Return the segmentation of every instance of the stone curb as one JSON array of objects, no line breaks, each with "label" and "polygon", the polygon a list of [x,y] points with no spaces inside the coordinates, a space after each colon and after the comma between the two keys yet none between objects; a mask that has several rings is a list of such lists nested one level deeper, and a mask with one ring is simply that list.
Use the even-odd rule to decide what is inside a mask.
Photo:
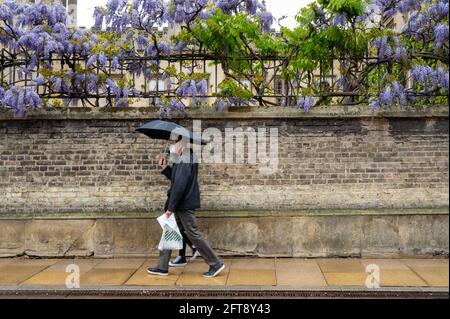
[{"label": "stone curb", "polygon": [[[217,112],[210,107],[202,107],[189,109],[183,114],[174,114],[174,119],[190,118],[195,119],[272,119],[276,118],[285,119],[344,118],[372,118],[377,117],[398,118],[410,118],[441,117],[448,118],[449,110],[447,105],[435,106],[415,106],[393,107],[389,109],[380,109],[373,113],[367,105],[348,106],[343,105],[317,107],[306,113],[299,111],[292,107],[247,107],[240,109],[237,106],[233,111]],[[158,109],[154,107],[133,107],[109,109],[101,108],[86,108],[78,107],[52,110],[40,109],[30,110],[26,119],[31,120],[41,119],[44,120],[76,120],[86,119],[99,120],[106,119],[110,120],[115,119],[141,119],[146,120],[158,118],[157,111]],[[12,114],[5,109],[0,112],[0,121],[17,120],[24,120],[19,118],[14,118]]]}]

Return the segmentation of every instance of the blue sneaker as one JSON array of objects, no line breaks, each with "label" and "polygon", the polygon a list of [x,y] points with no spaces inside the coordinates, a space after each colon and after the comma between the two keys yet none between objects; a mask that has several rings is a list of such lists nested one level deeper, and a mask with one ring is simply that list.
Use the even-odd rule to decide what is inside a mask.
[{"label": "blue sneaker", "polygon": [[167,276],[168,275],[168,271],[166,271],[156,268],[148,268],[147,271],[149,274],[164,276]]},{"label": "blue sneaker", "polygon": [[216,267],[210,266],[210,268],[208,272],[203,273],[203,277],[210,278],[217,276],[221,271],[225,269],[225,265],[224,264],[220,264],[220,265]]},{"label": "blue sneaker", "polygon": [[187,263],[186,258],[182,256],[177,256],[174,261],[170,261],[169,264],[170,267],[181,267],[186,265]]}]

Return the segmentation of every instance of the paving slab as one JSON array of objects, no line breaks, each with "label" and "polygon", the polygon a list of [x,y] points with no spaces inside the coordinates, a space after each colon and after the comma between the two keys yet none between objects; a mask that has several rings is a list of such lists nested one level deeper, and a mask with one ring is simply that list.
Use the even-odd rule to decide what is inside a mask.
[{"label": "paving slab", "polygon": [[12,258],[6,258],[4,259],[0,259],[0,268],[9,264],[10,264],[16,260]]},{"label": "paving slab", "polygon": [[263,258],[265,259],[231,259],[231,267],[228,276],[227,285],[232,286],[254,286],[252,285],[274,286],[277,284],[275,272],[275,264],[273,259]]},{"label": "paving slab", "polygon": [[362,259],[361,262],[364,267],[366,267],[369,265],[376,265],[378,266],[380,270],[408,270],[409,268],[406,264],[401,261],[403,260],[393,259]]},{"label": "paving slab", "polygon": [[94,268],[98,264],[102,261],[98,259],[68,259],[66,260],[62,260],[52,265],[23,282],[23,285],[32,285],[55,286],[53,285],[62,286],[66,287],[66,279],[72,272],[72,270],[67,268],[68,266],[75,265],[79,267],[80,272],[80,276]]},{"label": "paving slab", "polygon": [[364,286],[365,288],[366,280],[368,274],[364,272],[329,272],[323,274],[329,286]]},{"label": "paving slab", "polygon": [[429,286],[440,287],[449,287],[449,267],[430,267],[414,266],[410,268],[425,281]]},{"label": "paving slab", "polygon": [[47,259],[38,259],[16,258],[10,265],[30,266],[41,266],[48,267],[64,259],[53,258]]},{"label": "paving slab", "polygon": [[415,266],[424,267],[449,267],[449,261],[448,259],[440,258],[432,259],[419,258],[415,259],[400,259],[400,261],[410,267],[417,267]]},{"label": "paving slab", "polygon": [[296,258],[222,258],[227,268],[216,278],[203,278],[202,273],[208,270],[208,266],[201,258],[190,262],[184,267],[171,267],[168,276],[155,276],[147,273],[147,268],[156,265],[157,259],[153,258],[120,258],[114,259],[84,258],[54,259],[12,258],[0,259],[0,291],[7,290],[59,289],[66,291],[65,280],[71,274],[66,271],[68,265],[77,265],[80,270],[80,283],[82,289],[110,289],[114,291],[124,289],[140,289],[150,286],[152,291],[156,289],[172,289],[181,291],[201,289],[226,290],[247,289],[252,291],[276,289],[280,290],[309,290],[354,289],[367,290],[366,281],[369,275],[365,270],[368,265],[377,265],[380,270],[380,281],[381,289],[404,291],[411,289],[415,291],[434,289],[448,292],[449,282],[448,259],[439,258],[427,259],[392,259],[370,258],[356,259],[346,258],[318,259]]},{"label": "paving slab", "polygon": [[12,262],[8,263],[0,268],[0,285],[10,285],[12,284],[17,285],[30,278],[58,261],[57,259],[17,259]]},{"label": "paving slab", "polygon": [[380,285],[386,287],[424,287],[429,285],[414,272],[410,270],[398,269],[380,269]]},{"label": "paving slab", "polygon": [[66,272],[67,267],[70,265],[75,265],[79,267],[81,273],[82,272],[86,272],[92,269],[96,266],[102,262],[102,260],[100,259],[83,259],[78,258],[74,259],[68,259],[62,260],[52,265],[43,271],[47,271]]},{"label": "paving slab", "polygon": [[28,266],[12,265],[7,265],[0,269],[0,285],[7,284],[9,285],[14,284],[19,284],[35,275],[43,270],[46,266]]},{"label": "paving slab", "polygon": [[320,268],[323,273],[344,273],[361,272],[365,273],[365,266],[361,262],[361,260],[355,259],[331,258],[329,259],[318,259],[317,262]]},{"label": "paving slab", "polygon": [[183,271],[178,279],[176,283],[177,286],[224,286],[227,282],[231,264],[230,260],[225,259],[223,261],[225,265],[225,269],[217,276],[213,278],[206,278],[202,276],[202,273],[209,270],[209,266],[202,260],[197,260],[189,263],[184,267]]},{"label": "paving slab", "polygon": [[22,283],[22,285],[43,286],[64,286],[65,288],[66,280],[66,279],[70,274],[66,272],[50,271],[41,271],[33,276]]},{"label": "paving slab", "polygon": [[102,261],[95,266],[95,268],[104,269],[135,269],[135,270],[141,266],[147,259],[148,258],[122,258],[120,259],[106,259]]},{"label": "paving slab", "polygon": [[133,274],[133,276],[126,281],[125,285],[130,286],[174,286],[181,273],[183,272],[183,267],[177,267],[169,269],[169,274],[166,276],[152,275],[147,272],[147,268],[156,266],[157,259],[150,259],[143,263],[141,267]]},{"label": "paving slab", "polygon": [[276,277],[278,286],[285,286],[301,288],[322,287],[326,287],[327,285],[326,281],[322,273],[320,268],[315,260],[307,259],[281,259],[279,258],[275,260]]},{"label": "paving slab", "polygon": [[116,285],[122,285],[129,280],[136,270],[131,268],[123,269],[118,268],[110,269],[99,268],[95,268],[80,276],[80,286],[93,286]]}]

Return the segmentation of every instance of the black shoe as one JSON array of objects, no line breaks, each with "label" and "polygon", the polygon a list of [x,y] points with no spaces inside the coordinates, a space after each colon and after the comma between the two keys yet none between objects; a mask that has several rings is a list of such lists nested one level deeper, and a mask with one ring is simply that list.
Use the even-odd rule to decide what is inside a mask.
[{"label": "black shoe", "polygon": [[151,274],[163,276],[167,276],[168,275],[168,271],[166,271],[156,268],[148,268],[147,271],[150,275]]},{"label": "black shoe", "polygon": [[186,265],[187,263],[186,258],[182,256],[177,256],[174,261],[170,261],[169,264],[170,267],[181,267]]},{"label": "black shoe", "polygon": [[210,266],[210,268],[208,272],[203,273],[203,277],[211,278],[217,276],[224,268],[225,270],[225,266],[224,264],[220,264],[220,265],[216,267]]}]

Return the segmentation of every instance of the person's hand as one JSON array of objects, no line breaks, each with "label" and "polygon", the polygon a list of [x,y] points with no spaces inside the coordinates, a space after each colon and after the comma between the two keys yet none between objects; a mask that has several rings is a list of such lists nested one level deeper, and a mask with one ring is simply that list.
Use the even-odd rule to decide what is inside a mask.
[{"label": "person's hand", "polygon": [[163,157],[160,157],[159,162],[159,164],[162,168],[163,167],[167,165],[167,161],[165,157],[161,156]]},{"label": "person's hand", "polygon": [[168,210],[164,213],[166,214],[166,218],[170,218],[170,216],[174,213]]}]

